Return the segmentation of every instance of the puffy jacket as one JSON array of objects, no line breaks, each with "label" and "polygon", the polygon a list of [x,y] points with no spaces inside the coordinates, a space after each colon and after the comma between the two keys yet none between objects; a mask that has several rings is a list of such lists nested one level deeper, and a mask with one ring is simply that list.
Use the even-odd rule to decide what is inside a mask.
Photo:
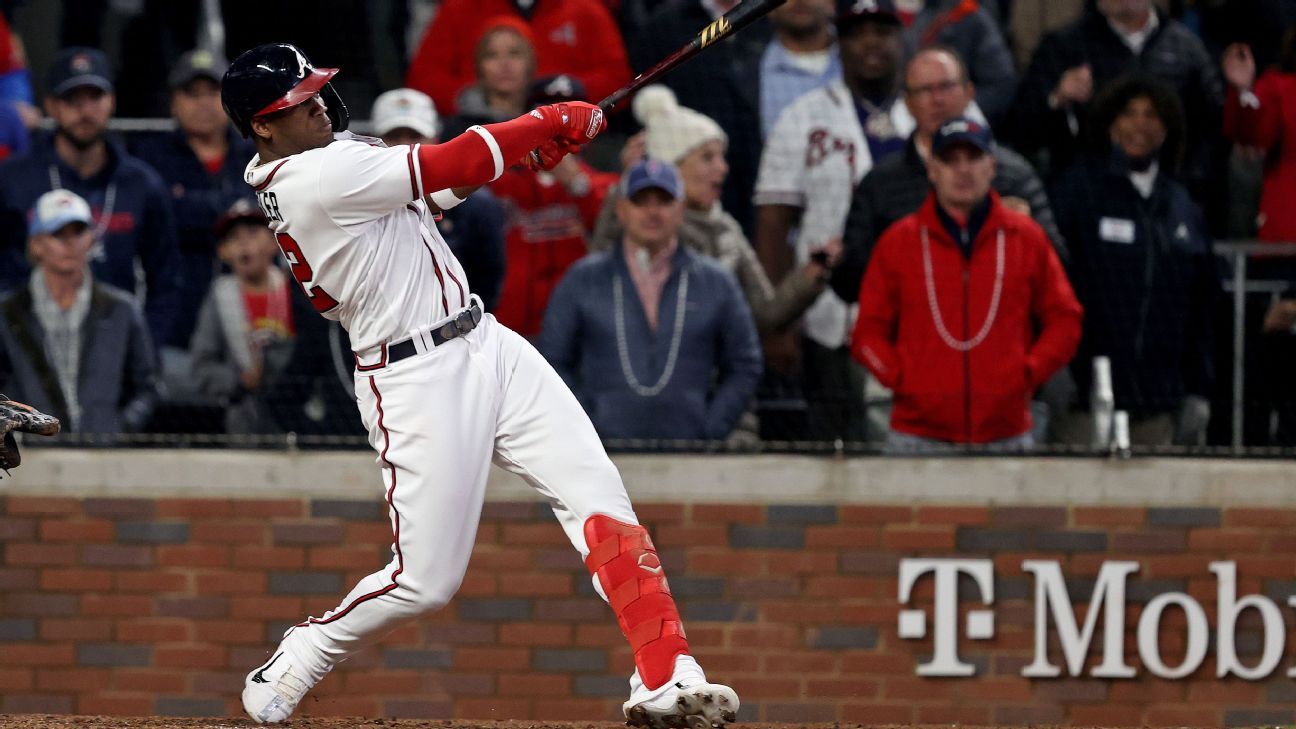
[{"label": "puffy jacket", "polygon": [[1032,427],[1028,404],[1034,389],[1070,360],[1080,340],[1082,309],[1044,232],[1028,217],[1006,209],[992,191],[988,216],[966,257],[938,218],[934,196],[930,195],[920,210],[900,220],[881,236],[860,290],[860,307],[851,347],[853,355],[895,394],[890,427],[903,433],[957,443],[984,443],[1019,435]]},{"label": "puffy jacket", "polygon": [[1296,198],[1296,73],[1269,71],[1261,76],[1255,86],[1254,95],[1260,104],[1242,104],[1238,92],[1230,88],[1224,112],[1224,134],[1236,143],[1263,149],[1269,153],[1266,160],[1260,206],[1258,238],[1270,241],[1296,241],[1296,208],[1291,204]]}]

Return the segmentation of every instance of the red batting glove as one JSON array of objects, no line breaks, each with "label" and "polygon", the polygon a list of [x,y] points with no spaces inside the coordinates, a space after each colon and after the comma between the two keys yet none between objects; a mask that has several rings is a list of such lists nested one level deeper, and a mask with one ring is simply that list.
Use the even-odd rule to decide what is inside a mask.
[{"label": "red batting glove", "polygon": [[534,172],[553,170],[566,155],[579,150],[579,145],[560,139],[553,139],[530,152],[522,161],[523,165]]},{"label": "red batting glove", "polygon": [[558,130],[554,139],[561,139],[579,145],[586,144],[595,138],[606,126],[606,120],[603,111],[595,105],[582,102],[573,101],[539,107],[537,110],[546,118],[557,122]]}]

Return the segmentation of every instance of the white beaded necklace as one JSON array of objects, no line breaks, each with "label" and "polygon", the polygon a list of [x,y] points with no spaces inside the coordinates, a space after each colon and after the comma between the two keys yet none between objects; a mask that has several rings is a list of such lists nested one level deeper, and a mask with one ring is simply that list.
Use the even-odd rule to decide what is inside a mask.
[{"label": "white beaded necklace", "polygon": [[989,333],[997,316],[1003,285],[1005,266],[1005,240],[1002,227],[998,230],[996,240],[996,272],[993,292],[986,318],[977,334],[970,340],[958,340],[950,334],[943,320],[937,300],[927,227],[923,225],[921,233],[926,290],[929,307],[938,333],[946,345],[958,351],[967,352],[980,344]]},{"label": "white beaded necklace", "polygon": [[629,357],[628,346],[625,330],[625,319],[622,277],[616,274],[613,279],[617,346],[623,377],[630,388],[640,397],[652,397],[661,393],[671,380],[676,365],[684,327],[689,277],[689,269],[683,268],[678,289],[673,332],[666,362],[657,382],[650,387],[643,386],[634,374]]}]

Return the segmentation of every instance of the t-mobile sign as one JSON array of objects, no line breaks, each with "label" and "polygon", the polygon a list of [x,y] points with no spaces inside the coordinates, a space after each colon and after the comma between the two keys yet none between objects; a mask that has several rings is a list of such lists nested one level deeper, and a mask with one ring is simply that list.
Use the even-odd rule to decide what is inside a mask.
[{"label": "t-mobile sign", "polygon": [[[1103,621],[1102,660],[1086,674],[1096,678],[1135,678],[1138,670],[1127,663],[1125,653],[1126,583],[1140,568],[1136,561],[1110,561],[1102,564],[1082,626],[1079,622],[1058,561],[1024,560],[1021,568],[1034,577],[1034,658],[1021,672],[1023,677],[1042,678],[1083,675],[1100,615]],[[962,677],[975,675],[975,666],[960,659],[958,648],[961,635],[974,640],[989,640],[995,633],[993,560],[986,559],[902,559],[899,576],[899,603],[908,606],[915,585],[924,578],[934,579],[934,611],[930,621],[924,609],[901,609],[897,620],[900,639],[922,639],[932,633],[931,659],[915,668],[919,676]],[[1284,619],[1277,602],[1263,595],[1236,596],[1237,571],[1235,562],[1221,561],[1208,565],[1217,582],[1217,623],[1214,630],[1217,677],[1236,676],[1252,681],[1268,677],[1280,663],[1286,639]],[[1200,667],[1207,653],[1212,629],[1202,605],[1186,593],[1166,592],[1148,602],[1139,616],[1136,631],[1138,654],[1145,668],[1158,677],[1172,680],[1188,676]],[[1158,642],[1160,624],[1168,607],[1180,608],[1187,617],[1186,652],[1177,665],[1166,664]],[[1263,649],[1256,665],[1246,666],[1236,653],[1235,638],[1239,614],[1248,609],[1257,611],[1263,622]],[[1065,666],[1054,663],[1048,653],[1048,634],[1055,630]],[[986,608],[969,610],[960,626],[959,599],[980,601]],[[960,576],[969,578],[976,595],[959,595]],[[1287,599],[1288,605],[1296,609],[1296,595]],[[1295,667],[1287,669],[1287,677],[1296,678]]]}]

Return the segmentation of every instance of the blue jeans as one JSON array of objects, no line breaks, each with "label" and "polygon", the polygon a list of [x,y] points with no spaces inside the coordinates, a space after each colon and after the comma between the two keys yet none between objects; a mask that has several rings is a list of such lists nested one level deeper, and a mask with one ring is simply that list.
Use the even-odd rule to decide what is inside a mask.
[{"label": "blue jeans", "polygon": [[1022,434],[982,444],[968,444],[952,442],[918,436],[892,430],[888,434],[883,453],[887,455],[904,456],[929,455],[951,455],[988,453],[997,454],[1013,454],[1029,452],[1035,447],[1035,440],[1031,431],[1027,431]]}]

